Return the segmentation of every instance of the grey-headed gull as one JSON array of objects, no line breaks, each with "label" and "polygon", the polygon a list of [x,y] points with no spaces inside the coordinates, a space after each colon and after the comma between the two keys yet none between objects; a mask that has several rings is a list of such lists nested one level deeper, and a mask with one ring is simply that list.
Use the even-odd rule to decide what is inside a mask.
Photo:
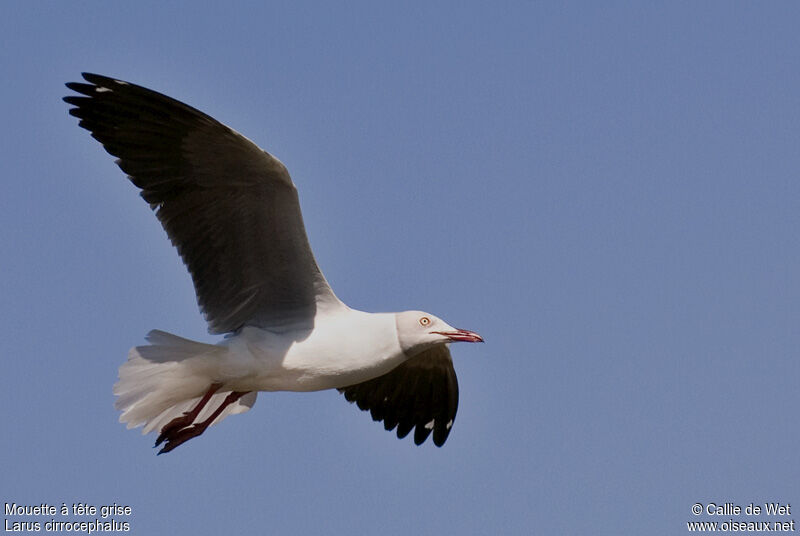
[{"label": "grey-headed gull", "polygon": [[434,315],[425,312],[369,313],[351,309],[336,297],[315,261],[305,232],[296,187],[283,163],[237,132],[188,105],[141,86],[100,75],[83,73],[86,83],[66,83],[76,94],[63,99],[73,107],[69,111],[116,160],[157,216],[192,276],[199,305],[213,334],[227,334],[217,345],[196,342],[155,329],[147,335],[148,345],[133,347],[119,371],[119,380],[114,386],[115,404],[128,428],[143,426],[143,433],[158,431],[159,454],[169,452],[231,414],[242,413],[253,407],[258,391],[308,391],[338,389],[347,399],[403,438],[414,428],[414,442],[421,445],[432,432],[434,445],[444,445],[456,416],[459,390],[448,346],[453,341],[483,342],[477,333],[452,327]]}]

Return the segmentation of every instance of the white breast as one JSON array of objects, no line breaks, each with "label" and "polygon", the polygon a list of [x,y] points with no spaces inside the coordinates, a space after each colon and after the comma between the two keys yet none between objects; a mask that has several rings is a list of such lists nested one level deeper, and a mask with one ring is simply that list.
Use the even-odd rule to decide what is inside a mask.
[{"label": "white breast", "polygon": [[321,314],[316,317],[313,329],[309,332],[289,332],[279,333],[254,327],[247,327],[223,343],[230,351],[220,361],[220,373],[234,389],[245,391],[259,390],[268,391],[286,390],[295,391],[313,391],[348,386],[383,375],[407,359],[399,344],[394,313],[367,313],[350,309],[341,309],[332,314]]}]

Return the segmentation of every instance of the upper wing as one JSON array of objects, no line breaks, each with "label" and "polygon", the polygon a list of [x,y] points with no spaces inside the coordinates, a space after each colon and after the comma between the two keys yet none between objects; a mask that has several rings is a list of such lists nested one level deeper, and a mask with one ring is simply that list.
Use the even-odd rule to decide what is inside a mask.
[{"label": "upper wing", "polygon": [[63,99],[74,107],[69,111],[117,160],[118,165],[141,190],[141,195],[155,212],[192,276],[199,304],[213,333],[231,332],[246,324],[266,325],[307,320],[313,317],[320,302],[339,303],[318,267],[307,240],[295,186],[283,164],[243,136],[196,109],[161,94],[133,84],[94,74],[82,73],[89,83],[68,83],[67,87],[84,96],[68,96]]},{"label": "upper wing", "polygon": [[455,418],[458,404],[458,385],[448,346],[441,344],[419,354],[384,375],[362,383],[338,389],[349,402],[356,402],[360,409],[369,410],[374,421],[384,421],[385,430],[391,430],[397,425],[397,436],[402,439],[416,426],[414,440],[417,445],[422,444],[433,431],[433,442],[439,447],[445,443]]}]

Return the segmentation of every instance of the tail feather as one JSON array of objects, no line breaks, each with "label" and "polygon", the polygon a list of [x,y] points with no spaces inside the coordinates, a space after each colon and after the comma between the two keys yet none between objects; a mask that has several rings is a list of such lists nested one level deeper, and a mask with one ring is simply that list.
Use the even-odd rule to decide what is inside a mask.
[{"label": "tail feather", "polygon": [[188,339],[160,330],[152,330],[147,334],[146,339],[150,344],[145,346],[136,347],[136,349],[145,360],[161,363],[175,361],[181,361],[198,355],[219,353],[223,351],[221,347]]},{"label": "tail feather", "polygon": [[[119,380],[114,386],[113,393],[118,396],[114,407],[121,411],[120,422],[127,423],[128,428],[143,426],[143,434],[160,429],[167,423],[195,406],[214,381],[213,374],[219,359],[227,350],[222,347],[189,340],[163,331],[153,330],[146,336],[150,345],[134,347],[130,350],[127,361],[119,368]],[[257,393],[251,392],[229,406],[212,423],[217,423],[229,415],[246,412],[254,405]],[[222,402],[230,391],[223,390],[213,395],[195,422],[204,421]]]}]

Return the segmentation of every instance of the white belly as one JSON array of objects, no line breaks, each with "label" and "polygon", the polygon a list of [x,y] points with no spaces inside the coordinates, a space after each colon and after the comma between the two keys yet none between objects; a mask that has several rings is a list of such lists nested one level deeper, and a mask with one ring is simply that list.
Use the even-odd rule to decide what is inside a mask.
[{"label": "white belly", "polygon": [[399,344],[394,314],[370,314],[348,309],[333,315],[316,317],[314,329],[309,333],[278,333],[249,326],[223,343],[228,349],[227,353],[219,357],[219,378],[236,391],[311,391],[329,389],[356,384],[387,373],[407,359]]}]

